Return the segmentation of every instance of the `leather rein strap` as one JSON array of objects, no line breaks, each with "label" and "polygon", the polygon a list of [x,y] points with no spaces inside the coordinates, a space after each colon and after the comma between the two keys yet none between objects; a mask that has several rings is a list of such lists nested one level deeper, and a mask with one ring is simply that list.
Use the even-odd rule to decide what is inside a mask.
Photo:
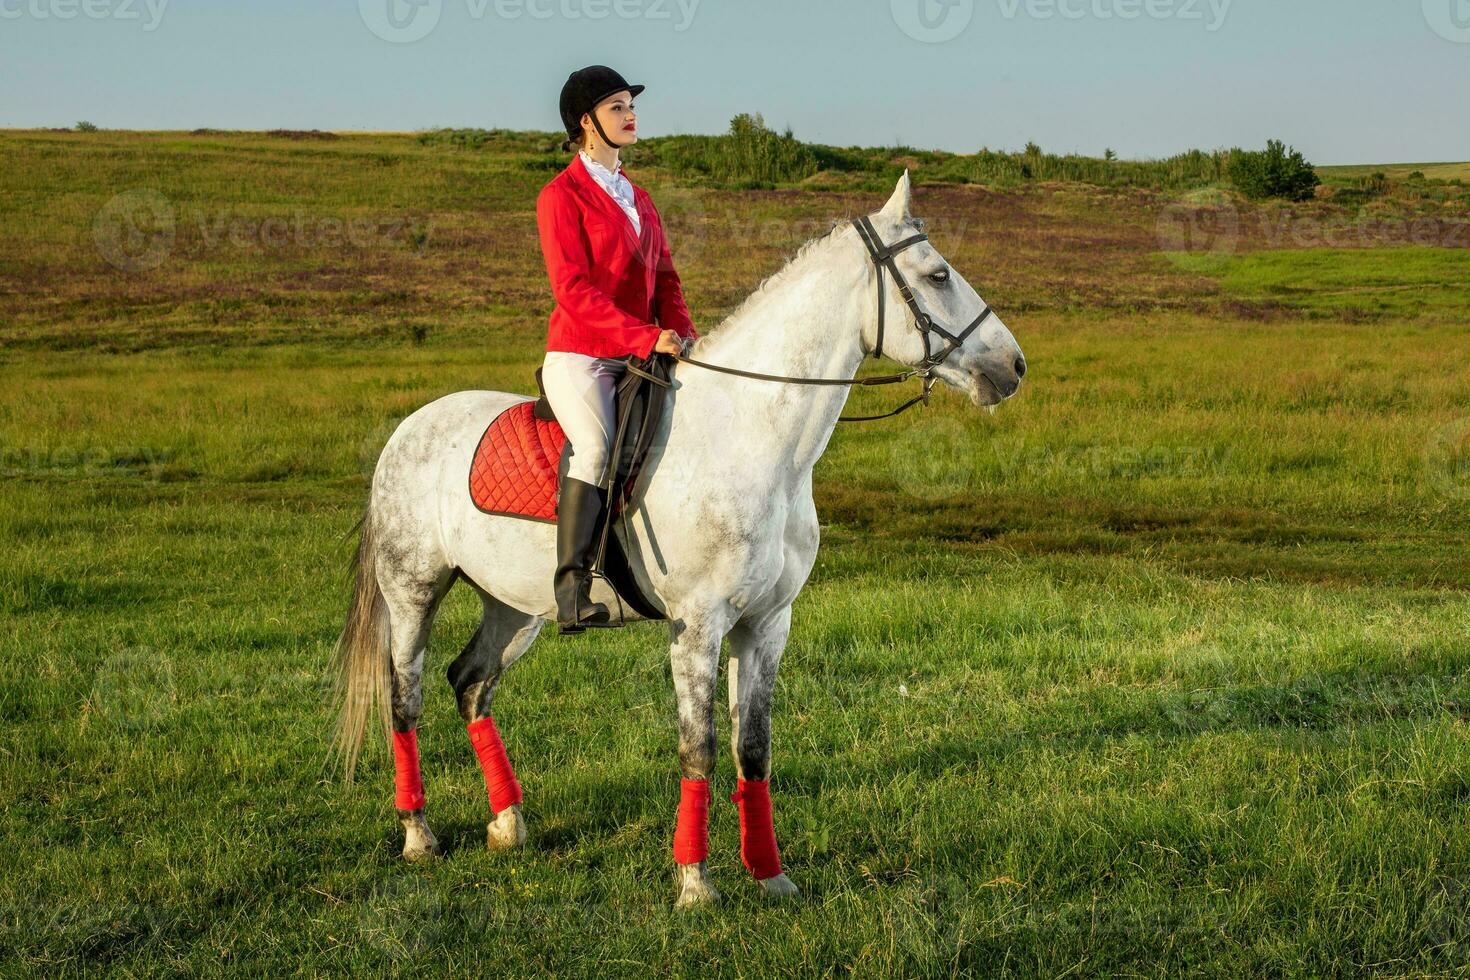
[{"label": "leather rein strap", "polygon": [[[928,239],[926,234],[920,233],[891,245],[884,245],[868,216],[852,221],[868,250],[877,274],[877,335],[872,357],[881,359],[885,322],[884,268],[891,273],[906,304],[914,316],[914,324],[924,342],[925,357],[916,368],[895,374],[847,379],[794,377],[757,373],[699,361],[681,354],[676,357],[677,361],[736,376],[794,384],[819,385],[875,386],[900,383],[916,377],[923,379],[921,393],[891,412],[868,416],[840,416],[838,422],[876,421],[894,416],[921,402],[927,404],[935,379],[931,372],[962,344],[993,312],[989,304],[958,336],[939,327],[921,306],[896,264],[895,256],[904,249]],[[930,353],[929,334],[937,334],[945,340],[940,352]]]}]

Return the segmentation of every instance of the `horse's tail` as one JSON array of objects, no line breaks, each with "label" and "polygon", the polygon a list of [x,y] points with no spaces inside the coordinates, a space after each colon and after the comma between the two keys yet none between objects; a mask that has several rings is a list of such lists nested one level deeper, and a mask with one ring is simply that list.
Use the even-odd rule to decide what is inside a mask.
[{"label": "horse's tail", "polygon": [[376,574],[376,532],[372,506],[370,502],[356,528],[359,533],[358,544],[350,563],[349,576],[355,576],[354,592],[344,627],[334,652],[335,686],[340,705],[332,746],[341,757],[347,782],[352,780],[370,717],[376,707],[381,718],[386,740],[390,725],[389,713],[391,660],[388,611]]}]

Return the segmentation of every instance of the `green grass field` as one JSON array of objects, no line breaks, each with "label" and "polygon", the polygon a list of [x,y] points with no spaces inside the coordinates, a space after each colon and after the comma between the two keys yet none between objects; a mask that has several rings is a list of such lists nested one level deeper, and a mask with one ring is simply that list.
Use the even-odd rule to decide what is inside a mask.
[{"label": "green grass field", "polygon": [[[1288,233],[1363,217],[1330,199],[1292,207],[1231,202],[1233,233],[1183,252],[1159,229],[1172,192],[1062,184],[1001,189],[919,181],[915,202],[937,245],[1003,314],[1031,363],[1023,391],[991,417],[950,394],[892,423],[841,428],[815,473],[824,537],[777,684],[772,788],[784,864],[805,898],[768,908],[740,865],[729,756],[714,781],[711,870],[727,901],[713,909],[676,913],[670,849],[679,784],[664,626],[560,640],[549,630],[503,683],[495,713],[524,788],[531,839],[522,853],[485,852],[486,793],[441,671],[473,632],[479,603],[457,590],[435,630],[420,737],[431,821],[451,853],[431,867],[402,864],[387,752],[375,744],[351,786],[325,766],[332,712],[324,670],[345,610],[348,541],[377,451],[398,419],[435,396],[468,387],[531,391],[551,301],[535,239],[534,196],[561,159],[532,148],[461,150],[388,135],[316,140],[237,135],[0,133],[0,691],[0,975],[201,974],[819,974],[1460,976],[1470,971],[1470,252],[1452,245],[1466,205],[1391,195],[1363,206],[1375,222],[1437,221],[1421,243],[1374,234],[1330,249]],[[711,327],[805,239],[885,199],[862,186],[718,191],[629,166],[664,212],[698,325]],[[897,392],[861,390],[848,409],[890,408]]]}]

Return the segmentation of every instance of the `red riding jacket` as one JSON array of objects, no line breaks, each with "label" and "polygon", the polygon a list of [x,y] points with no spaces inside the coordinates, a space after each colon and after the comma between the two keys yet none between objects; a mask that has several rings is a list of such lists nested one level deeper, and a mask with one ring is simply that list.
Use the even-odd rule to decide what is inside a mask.
[{"label": "red riding jacket", "polygon": [[641,234],[636,235],[629,217],[587,171],[579,155],[541,190],[537,200],[537,219],[540,242],[556,304],[550,316],[547,351],[572,351],[598,357],[649,356],[662,329],[673,329],[683,336],[697,338],[657,211],[647,193],[634,184],[634,201],[640,218]]}]

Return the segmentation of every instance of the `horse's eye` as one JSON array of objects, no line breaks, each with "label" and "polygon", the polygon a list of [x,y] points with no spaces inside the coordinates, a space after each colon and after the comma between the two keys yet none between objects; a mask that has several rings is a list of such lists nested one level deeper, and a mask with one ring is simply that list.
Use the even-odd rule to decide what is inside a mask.
[{"label": "horse's eye", "polygon": [[948,270],[941,270],[932,274],[927,278],[936,283],[945,283],[950,279]]}]

